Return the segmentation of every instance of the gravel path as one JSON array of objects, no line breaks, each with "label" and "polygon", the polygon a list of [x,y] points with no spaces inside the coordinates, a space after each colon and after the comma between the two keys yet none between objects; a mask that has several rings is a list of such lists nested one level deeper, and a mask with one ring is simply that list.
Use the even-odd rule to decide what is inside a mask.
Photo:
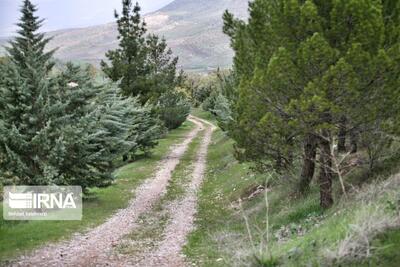
[{"label": "gravel path", "polygon": [[[165,192],[173,171],[190,144],[204,127],[206,122],[194,117],[189,117],[189,120],[196,124],[196,128],[190,132],[182,143],[173,147],[167,157],[160,162],[158,170],[152,179],[145,181],[137,190],[135,196],[126,209],[120,210],[104,223],[85,233],[75,235],[71,240],[44,247],[35,251],[29,256],[24,256],[15,261],[11,266],[128,266],[128,262],[113,252],[113,248],[117,246],[120,239],[134,229],[137,218],[146,211],[150,210],[152,206]],[[179,266],[183,265],[179,253],[187,234],[192,228],[193,219],[196,208],[196,191],[202,179],[205,166],[205,157],[208,145],[210,142],[213,126],[208,126],[206,136],[203,141],[196,164],[190,188],[184,200],[176,206],[171,224],[166,227],[166,239],[162,241],[157,251],[149,255],[148,261],[143,262],[141,266]]]},{"label": "gravel path", "polygon": [[171,214],[171,219],[165,230],[163,239],[156,247],[155,251],[150,251],[141,256],[142,260],[138,263],[133,265],[136,266],[156,267],[161,266],[185,266],[185,260],[181,252],[182,248],[185,244],[187,235],[193,230],[194,226],[193,224],[197,207],[197,192],[203,180],[206,169],[206,162],[208,147],[210,145],[213,131],[215,130],[215,126],[201,119],[202,123],[207,124],[206,131],[197,154],[191,181],[183,198],[168,206],[169,213]]}]

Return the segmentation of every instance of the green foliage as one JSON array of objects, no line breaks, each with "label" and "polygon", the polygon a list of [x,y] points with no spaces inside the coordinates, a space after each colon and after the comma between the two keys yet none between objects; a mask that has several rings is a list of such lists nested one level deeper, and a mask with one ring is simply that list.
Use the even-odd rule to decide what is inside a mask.
[{"label": "green foliage", "polygon": [[219,70],[212,72],[206,75],[194,74],[189,74],[181,75],[183,81],[181,87],[186,93],[189,97],[194,107],[198,107],[204,103],[210,96],[214,95],[214,97],[219,93],[223,93],[226,97],[230,98],[235,91],[235,88],[233,87],[234,81],[234,75],[230,71],[217,69]]},{"label": "green foliage", "polygon": [[216,118],[220,127],[225,131],[227,131],[233,121],[232,114],[232,106],[237,98],[237,93],[235,87],[235,75],[230,72],[226,72],[218,71],[214,74],[212,74],[212,89],[210,94],[204,101],[202,105],[203,110],[211,112]]},{"label": "green foliage", "polygon": [[192,91],[192,101],[196,107],[205,102],[210,96],[214,90],[212,86],[208,85],[203,86],[201,85],[194,87]]},{"label": "green foliage", "polygon": [[[235,52],[234,69],[237,78],[236,87],[238,91],[236,100],[232,102],[231,108],[234,127],[230,127],[229,134],[236,141],[237,155],[242,159],[260,163],[261,170],[265,170],[264,165],[279,171],[290,169],[292,174],[295,158],[304,158],[303,170],[307,170],[311,181],[315,164],[310,165],[316,158],[309,159],[304,156],[309,140],[317,143],[320,151],[320,182],[328,187],[321,186],[321,206],[331,206],[332,158],[330,151],[339,129],[343,128],[354,136],[376,129],[383,131],[397,132],[393,122],[399,115],[399,104],[393,99],[398,99],[400,66],[397,54],[392,52],[399,50],[398,36],[400,25],[399,5],[388,1],[350,0],[327,1],[311,0],[304,1],[292,0],[277,1],[257,0],[250,4],[250,18],[248,23],[235,19],[228,11],[224,16],[224,31],[231,39],[231,43]],[[344,117],[347,125],[342,124]]]},{"label": "green foliage", "polygon": [[21,10],[23,15],[20,24],[19,37],[12,41],[9,50],[9,64],[1,66],[3,74],[0,81],[0,176],[6,179],[7,183],[31,185],[45,185],[49,184],[68,185],[79,185],[84,188],[109,185],[112,180],[113,161],[125,154],[133,154],[140,150],[145,151],[154,146],[160,134],[160,124],[152,114],[151,106],[142,106],[137,98],[122,98],[114,84],[96,85],[91,76],[91,68],[84,69],[68,63],[63,71],[53,72],[52,52],[44,53],[48,39],[44,39],[43,34],[36,33],[41,23],[34,14],[36,8],[27,0]]},{"label": "green foliage", "polygon": [[216,117],[218,122],[218,126],[223,130],[227,130],[231,122],[233,121],[231,108],[229,100],[222,94],[219,94],[215,99],[214,106],[212,110],[211,111]]},{"label": "green foliage", "polygon": [[[3,239],[0,243],[0,265],[5,265],[9,259],[47,244],[52,243],[66,239],[77,233],[83,232],[89,227],[93,227],[103,223],[118,210],[126,207],[134,196],[135,189],[147,179],[152,177],[153,173],[157,170],[160,160],[164,158],[169,151],[170,147],[181,142],[193,128],[193,124],[189,122],[185,122],[183,126],[178,129],[172,131],[159,141],[159,145],[155,148],[151,157],[143,158],[118,169],[114,173],[116,179],[112,186],[105,188],[92,188],[84,199],[83,212],[83,216],[82,221],[6,221],[0,216],[0,235]],[[0,201],[0,213],[2,213],[2,204]]]},{"label": "green foliage", "polygon": [[279,266],[279,260],[274,258],[268,257],[258,258],[260,257],[255,257],[255,260],[256,266],[265,267],[272,267]]},{"label": "green foliage", "polygon": [[175,91],[168,91],[159,98],[157,106],[157,111],[160,117],[160,118],[168,129],[175,129],[182,125],[188,116],[191,108],[190,104],[183,93]]},{"label": "green foliage", "polygon": [[372,266],[381,265],[389,267],[396,267],[400,259],[400,256],[398,252],[400,248],[400,229],[394,229],[378,235],[371,243],[371,246],[375,248],[379,248],[371,259],[364,260],[363,262],[357,262],[357,266]]},{"label": "green foliage", "polygon": [[[250,164],[237,162],[233,157],[232,140],[218,129],[213,136],[213,143],[208,152],[208,162],[206,178],[199,194],[199,204],[196,230],[190,234],[184,252],[193,264],[201,266],[258,266],[278,264],[278,266],[337,266],[375,266],[383,262],[385,266],[396,266],[399,258],[398,251],[400,243],[398,226],[393,230],[388,229],[386,224],[379,224],[383,228],[375,228],[376,222],[380,221],[381,217],[398,216],[395,221],[398,225],[399,197],[399,175],[391,175],[399,170],[387,173],[388,168],[384,168],[378,175],[382,180],[367,184],[336,203],[330,210],[321,209],[317,200],[318,194],[318,184],[313,184],[308,195],[303,197],[296,194],[288,194],[294,185],[283,181],[271,188],[268,193],[269,207],[268,217],[270,228],[268,240],[265,223],[266,219],[265,196],[263,192],[249,199],[247,197],[264,182],[266,176],[249,170]],[[352,243],[353,239],[346,238],[351,230],[356,230],[370,248],[371,257],[366,259],[356,257],[348,264],[326,262],[326,252],[337,247],[339,243]],[[345,183],[356,189],[357,185],[350,180],[354,173],[344,176]],[[247,218],[254,243],[249,240],[248,230],[245,224],[243,216]],[[196,115],[207,119],[210,115],[196,110]],[[371,227],[381,234],[377,236],[370,232]],[[350,251],[357,251],[359,247],[347,246]],[[335,195],[339,194],[341,188],[335,187]],[[392,164],[398,166],[398,159]],[[359,167],[367,170],[367,165]],[[241,198],[241,206],[237,200]]]},{"label": "green foliage", "polygon": [[206,99],[204,101],[202,105],[202,109],[205,111],[209,111],[210,112],[214,115],[216,115],[214,111],[215,106],[216,104],[217,98],[219,95],[220,94],[219,91],[215,90],[211,92],[210,96]]},{"label": "green foliage", "polygon": [[148,91],[150,92],[150,99],[154,100],[158,98],[162,94],[167,91],[174,89],[178,85],[180,78],[176,72],[176,68],[178,61],[178,57],[173,57],[172,50],[167,47],[166,40],[155,35],[152,34],[147,37],[146,41],[147,55],[147,59],[146,63],[150,71],[149,72],[148,77],[149,81],[147,86],[149,87]]},{"label": "green foliage", "polygon": [[124,96],[140,96],[140,99],[143,104],[150,100],[152,103],[156,103],[159,96],[167,90],[171,90],[177,85],[176,66],[179,58],[172,58],[172,51],[167,47],[166,40],[155,35],[144,36],[147,31],[145,22],[141,18],[139,5],[132,6],[132,0],[123,0],[122,14],[115,13],[116,20],[117,18],[119,47],[115,50],[108,51],[106,55],[108,62],[102,61],[101,64],[103,70],[110,79],[114,81],[120,81],[120,87]]},{"label": "green foliage", "polygon": [[11,47],[8,50],[10,63],[2,67],[2,77],[0,87],[1,92],[0,103],[0,169],[2,177],[12,179],[19,178],[21,183],[30,184],[47,184],[56,173],[51,163],[57,162],[57,151],[62,146],[60,136],[52,134],[57,130],[57,122],[69,119],[63,112],[64,105],[56,100],[56,91],[54,85],[54,79],[46,79],[54,64],[50,60],[53,52],[43,53],[44,47],[49,40],[35,32],[40,28],[41,22],[34,15],[36,8],[28,1],[24,1],[21,11],[22,15],[18,33],[19,37],[10,43]]},{"label": "green foliage", "polygon": [[136,144],[134,148],[130,150],[130,154],[131,154],[133,158],[137,151],[141,151],[146,154],[153,148],[158,144],[158,139],[164,134],[165,130],[161,122],[154,113],[154,106],[147,104],[137,108],[132,116],[133,116],[134,120],[133,126],[130,131],[131,135],[130,138],[134,137],[133,141],[134,140]]},{"label": "green foliage", "polygon": [[184,77],[183,87],[189,96],[193,106],[196,107],[200,106],[211,94],[212,92],[216,90],[217,80],[217,76],[213,73],[206,75],[201,75],[191,74]]}]

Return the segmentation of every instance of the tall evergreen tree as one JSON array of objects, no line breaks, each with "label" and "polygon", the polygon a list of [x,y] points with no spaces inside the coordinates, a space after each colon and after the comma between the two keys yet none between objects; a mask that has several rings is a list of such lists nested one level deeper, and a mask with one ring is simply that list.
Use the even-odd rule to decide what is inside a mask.
[{"label": "tall evergreen tree", "polygon": [[110,65],[104,61],[101,62],[102,69],[111,80],[116,81],[121,80],[121,85],[122,92],[126,95],[131,95],[136,96],[140,94],[146,94],[147,90],[145,77],[148,72],[147,66],[145,65],[146,57],[145,43],[146,25],[144,21],[142,21],[140,13],[140,8],[138,4],[132,7],[132,0],[123,0],[122,3],[123,6],[121,15],[115,11],[115,18],[117,19],[119,47],[118,49],[109,51],[105,54],[109,61]]},{"label": "tall evergreen tree", "polygon": [[3,177],[18,178],[21,183],[27,184],[48,183],[48,179],[40,175],[50,170],[47,164],[47,157],[56,145],[58,137],[51,135],[58,120],[66,119],[62,113],[63,105],[54,99],[54,79],[48,79],[50,71],[54,65],[51,59],[53,51],[45,53],[44,49],[49,40],[45,38],[43,34],[37,33],[42,23],[34,14],[37,9],[30,1],[24,0],[21,10],[22,15],[20,21],[18,35],[7,50],[9,54],[9,63],[4,69],[4,78],[1,82],[0,113],[0,149],[2,156],[0,163]]},{"label": "tall evergreen tree", "polygon": [[148,80],[149,94],[149,99],[155,101],[164,93],[173,90],[179,84],[180,78],[179,76],[177,77],[176,69],[178,61],[177,57],[173,58],[172,50],[168,48],[167,44],[165,39],[157,36],[157,35],[152,34],[147,37],[146,41],[147,57],[146,64],[149,69]]},{"label": "tall evergreen tree", "polygon": [[141,9],[137,2],[134,7],[131,0],[122,0],[122,14],[115,13],[115,18],[117,19],[119,48],[107,52],[106,56],[109,62],[102,61],[101,65],[103,70],[112,81],[121,81],[120,85],[122,92],[125,96],[140,96],[142,103],[146,103],[150,99],[154,104],[162,93],[175,87],[177,82],[176,75],[176,70],[177,58],[172,58],[172,52],[167,47],[165,40],[153,35],[146,36],[146,24],[142,19],[140,13]]},{"label": "tall evergreen tree", "polygon": [[[279,170],[293,164],[293,157],[302,156],[303,160],[300,187],[305,193],[313,176],[316,162],[320,165],[319,178],[321,197],[321,206],[328,207],[332,204],[332,184],[333,178],[332,155],[332,145],[338,135],[343,146],[343,136],[351,133],[354,151],[357,144],[357,136],[378,124],[389,124],[398,113],[398,105],[394,101],[398,96],[398,79],[399,65],[394,51],[398,51],[399,16],[398,5],[391,1],[355,0],[322,1],[316,0],[299,1],[295,0],[274,1],[256,0],[250,4],[250,18],[247,24],[235,19],[229,12],[224,15],[225,23],[224,30],[231,38],[235,54],[235,68],[238,78],[238,100],[234,107],[235,128],[230,131],[237,143],[238,151],[246,159],[264,163]],[[317,161],[317,147],[319,156]]]},{"label": "tall evergreen tree", "polygon": [[114,84],[96,85],[90,78],[89,70],[85,70],[67,63],[66,69],[59,74],[51,73],[53,64],[51,57],[53,52],[44,53],[47,40],[38,32],[41,22],[34,14],[36,9],[29,0],[25,0],[21,9],[22,15],[18,37],[13,41],[9,50],[8,63],[1,65],[2,73],[0,80],[0,176],[6,179],[9,183],[29,185],[45,185],[49,184],[68,185],[80,185],[84,188],[108,185],[112,180],[112,161],[125,154],[154,145],[154,141],[158,136],[154,133],[155,125],[149,111],[144,109],[137,98],[122,98]]},{"label": "tall evergreen tree", "polygon": [[160,118],[164,123],[168,130],[179,128],[187,118],[190,112],[190,103],[182,92],[171,91],[167,91],[167,92],[160,96],[157,106],[158,113],[160,114]]}]

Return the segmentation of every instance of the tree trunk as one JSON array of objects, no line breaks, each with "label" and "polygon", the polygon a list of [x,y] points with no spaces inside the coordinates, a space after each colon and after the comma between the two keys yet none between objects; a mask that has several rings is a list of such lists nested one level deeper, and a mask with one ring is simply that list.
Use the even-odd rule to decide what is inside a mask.
[{"label": "tree trunk", "polygon": [[275,168],[279,173],[282,169],[282,158],[280,153],[278,151],[275,161]]},{"label": "tree trunk", "polygon": [[305,194],[309,191],[309,187],[315,172],[315,164],[316,154],[317,144],[315,136],[312,134],[308,134],[305,139],[304,144],[304,149],[303,162],[301,175],[300,180],[299,188],[300,192],[304,195]]},{"label": "tree trunk", "polygon": [[357,153],[358,149],[358,133],[356,129],[353,129],[350,134],[350,139],[351,149],[350,151],[352,154]]},{"label": "tree trunk", "polygon": [[320,171],[319,175],[320,191],[320,206],[325,209],[331,207],[333,203],[332,190],[332,180],[333,176],[332,171],[332,164],[331,151],[329,135],[328,131],[324,131],[323,135],[321,138],[319,143],[320,147]]},{"label": "tree trunk", "polygon": [[347,134],[346,125],[346,118],[344,117],[342,117],[339,123],[338,141],[338,146],[337,148],[339,153],[345,153],[346,151],[346,132]]}]

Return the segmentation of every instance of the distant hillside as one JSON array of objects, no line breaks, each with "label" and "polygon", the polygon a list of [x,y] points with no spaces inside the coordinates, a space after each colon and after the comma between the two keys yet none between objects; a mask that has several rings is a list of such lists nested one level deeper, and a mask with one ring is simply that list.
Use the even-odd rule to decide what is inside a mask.
[{"label": "distant hillside", "polygon": [[[191,71],[204,71],[221,67],[226,67],[231,65],[233,54],[229,46],[229,40],[222,32],[222,15],[226,8],[239,17],[246,18],[247,14],[248,0],[176,0],[158,11],[145,16],[145,20],[148,25],[149,31],[165,37],[168,43],[175,55],[179,56],[179,66],[184,69]],[[87,62],[97,64],[103,59],[106,51],[117,46],[117,34],[115,22],[91,27],[62,30],[48,33],[54,38],[49,45],[49,49],[58,48],[56,57],[64,61],[70,60]]]}]

